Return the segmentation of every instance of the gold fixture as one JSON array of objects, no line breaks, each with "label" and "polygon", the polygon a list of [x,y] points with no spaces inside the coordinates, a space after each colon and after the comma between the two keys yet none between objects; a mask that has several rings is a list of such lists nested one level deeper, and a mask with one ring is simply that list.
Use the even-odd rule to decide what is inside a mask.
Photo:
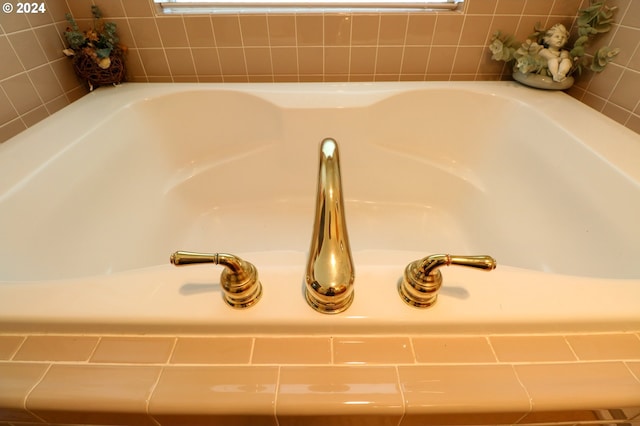
[{"label": "gold fixture", "polygon": [[442,284],[442,273],[438,270],[441,266],[456,265],[471,267],[489,271],[495,269],[497,265],[496,260],[489,256],[460,256],[444,254],[435,254],[413,262],[407,265],[402,281],[398,285],[398,291],[402,299],[408,304],[415,307],[426,308],[431,306],[436,303],[438,292]]},{"label": "gold fixture", "polygon": [[217,253],[213,254],[178,251],[171,255],[170,262],[176,266],[180,266],[192,264],[207,263],[219,264],[225,267],[221,275],[220,281],[223,292],[223,299],[229,305],[235,308],[246,308],[252,306],[257,303],[262,295],[262,287],[258,277],[257,271],[253,264],[243,260],[236,256],[224,253]]},{"label": "gold fixture", "polygon": [[314,226],[306,272],[306,299],[308,304],[318,312],[329,314],[339,313],[347,309],[353,301],[354,295],[354,269],[345,221],[338,148],[336,141],[332,139],[324,139],[320,146],[320,158]]}]

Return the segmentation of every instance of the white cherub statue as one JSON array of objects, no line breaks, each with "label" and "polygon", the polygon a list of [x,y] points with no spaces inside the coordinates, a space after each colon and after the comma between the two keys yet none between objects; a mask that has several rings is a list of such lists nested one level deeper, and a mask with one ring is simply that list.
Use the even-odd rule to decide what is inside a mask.
[{"label": "white cherub statue", "polygon": [[556,24],[549,29],[545,34],[543,38],[545,48],[541,49],[538,54],[547,60],[547,65],[554,81],[561,82],[567,78],[567,74],[570,70],[572,66],[572,61],[568,50],[562,49],[568,40],[569,34],[563,24]]}]

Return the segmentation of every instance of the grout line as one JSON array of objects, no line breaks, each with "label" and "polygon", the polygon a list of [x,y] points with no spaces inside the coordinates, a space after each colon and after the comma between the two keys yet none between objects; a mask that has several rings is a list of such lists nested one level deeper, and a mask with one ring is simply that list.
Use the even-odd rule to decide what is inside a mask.
[{"label": "grout line", "polygon": [[160,367],[159,372],[154,383],[152,385],[147,398],[145,402],[145,413],[149,419],[157,425],[161,425],[150,412],[150,403],[156,390],[160,380],[165,371],[165,367]]},{"label": "grout line", "polygon": [[53,367],[54,363],[50,363],[40,378],[29,390],[26,394],[23,402],[23,406],[24,410],[33,416],[37,419],[44,423],[47,423],[44,419],[40,417],[30,410],[28,409],[27,404],[29,398],[33,392],[42,382],[47,375],[51,368]]},{"label": "grout line", "polygon": [[399,420],[397,426],[399,426],[402,424],[403,420],[406,415],[407,409],[406,405],[406,401],[399,372],[399,368],[396,364],[395,368],[396,378],[402,404],[402,415],[401,415]]},{"label": "grout line", "polygon": [[258,364],[254,364],[253,361],[254,354],[255,350],[255,347],[256,337],[252,337],[251,340],[251,345],[249,353],[249,356],[248,365],[260,365]]},{"label": "grout line", "polygon": [[281,378],[281,372],[282,366],[278,366],[276,381],[276,386],[274,392],[273,416],[275,420],[277,426],[279,426],[278,413],[278,397],[280,392]]}]

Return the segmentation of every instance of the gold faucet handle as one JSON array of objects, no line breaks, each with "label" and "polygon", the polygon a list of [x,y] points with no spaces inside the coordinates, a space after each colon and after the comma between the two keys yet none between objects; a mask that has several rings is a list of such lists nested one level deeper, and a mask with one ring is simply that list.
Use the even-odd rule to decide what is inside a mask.
[{"label": "gold faucet handle", "polygon": [[493,257],[484,255],[478,256],[464,256],[444,254],[435,254],[410,263],[405,269],[402,281],[398,285],[398,290],[401,298],[409,305],[421,308],[426,308],[431,306],[437,302],[437,294],[442,284],[442,275],[438,268],[443,266],[456,265],[470,267],[490,271],[496,268],[497,262]]},{"label": "gold faucet handle", "polygon": [[257,303],[262,295],[262,286],[258,278],[257,270],[253,264],[231,254],[223,253],[200,253],[184,251],[177,251],[170,256],[170,262],[176,266],[182,266],[194,264],[209,263],[221,265],[225,267],[221,275],[220,281],[223,292],[223,300],[229,305],[235,308],[246,308],[252,306]]}]

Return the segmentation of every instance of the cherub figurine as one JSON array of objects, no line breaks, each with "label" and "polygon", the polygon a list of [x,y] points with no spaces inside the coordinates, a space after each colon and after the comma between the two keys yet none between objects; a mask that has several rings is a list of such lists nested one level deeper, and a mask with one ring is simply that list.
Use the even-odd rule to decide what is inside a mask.
[{"label": "cherub figurine", "polygon": [[539,51],[539,55],[546,59],[548,68],[552,76],[554,81],[561,82],[567,78],[567,74],[570,70],[572,66],[572,62],[568,51],[561,48],[568,42],[569,34],[563,24],[556,24],[548,30],[543,38],[545,47]]}]

